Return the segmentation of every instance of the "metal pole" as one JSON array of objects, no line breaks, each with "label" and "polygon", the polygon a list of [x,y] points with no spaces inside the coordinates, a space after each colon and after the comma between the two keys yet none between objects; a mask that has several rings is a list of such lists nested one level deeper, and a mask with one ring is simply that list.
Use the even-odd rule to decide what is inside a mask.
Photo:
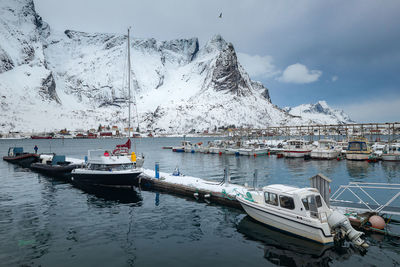
[{"label": "metal pole", "polygon": [[129,109],[128,116],[128,139],[130,139],[131,120],[131,99],[130,82],[131,67],[130,56],[130,26],[128,29],[128,98],[129,106],[128,104]]},{"label": "metal pole", "polygon": [[258,169],[256,169],[254,170],[253,179],[253,188],[256,189],[257,182],[258,176]]}]

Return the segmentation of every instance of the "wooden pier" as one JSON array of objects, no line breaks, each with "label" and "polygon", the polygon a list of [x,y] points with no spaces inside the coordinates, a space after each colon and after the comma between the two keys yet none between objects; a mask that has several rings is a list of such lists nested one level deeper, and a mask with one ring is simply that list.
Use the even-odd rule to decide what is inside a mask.
[{"label": "wooden pier", "polygon": [[[226,193],[213,191],[180,184],[172,184],[162,179],[157,179],[146,174],[142,174],[139,178],[136,186],[142,189],[147,190],[154,191],[163,192],[179,196],[189,197],[195,200],[201,200],[207,202],[235,208],[243,210],[240,204],[236,199],[234,194],[225,192]],[[221,190],[225,187],[221,186]],[[183,176],[182,179],[186,179]]]}]

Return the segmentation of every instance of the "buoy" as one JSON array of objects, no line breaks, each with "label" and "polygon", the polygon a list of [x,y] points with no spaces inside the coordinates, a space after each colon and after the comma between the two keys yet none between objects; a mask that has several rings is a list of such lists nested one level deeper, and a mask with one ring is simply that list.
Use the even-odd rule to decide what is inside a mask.
[{"label": "buoy", "polygon": [[222,155],[222,152],[220,150],[219,155]]},{"label": "buoy", "polygon": [[254,157],[257,157],[257,154],[254,154]]},{"label": "buoy", "polygon": [[268,152],[268,156],[270,156],[270,152]]},{"label": "buoy", "polygon": [[206,194],[205,193],[204,198],[210,198],[210,194]]},{"label": "buoy", "polygon": [[337,161],[340,161],[340,159],[341,158],[337,157]]},{"label": "buoy", "polygon": [[382,229],[380,230],[384,229],[385,225],[386,225],[384,219],[382,217],[375,215],[374,215],[369,218],[369,222],[370,222],[372,227],[378,229]]}]

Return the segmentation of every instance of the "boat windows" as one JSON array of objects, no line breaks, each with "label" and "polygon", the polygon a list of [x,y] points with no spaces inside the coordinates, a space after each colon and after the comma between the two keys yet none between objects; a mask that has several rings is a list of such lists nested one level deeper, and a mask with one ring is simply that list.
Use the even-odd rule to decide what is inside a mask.
[{"label": "boat windows", "polygon": [[284,208],[293,210],[295,207],[293,198],[286,196],[282,196],[278,197],[280,198],[280,206]]},{"label": "boat windows", "polygon": [[322,205],[321,199],[319,195],[318,196],[312,195],[310,195],[302,199],[302,204],[303,202],[304,208],[308,211],[310,211],[310,215],[317,218],[318,216],[318,207],[321,207]]},{"label": "boat windows", "polygon": [[309,206],[307,198],[303,198],[302,201],[303,204],[305,209],[308,211],[309,210]]},{"label": "boat windows", "polygon": [[321,197],[322,196],[318,195],[315,197],[316,203],[318,208],[323,206],[322,205]]},{"label": "boat windows", "polygon": [[268,192],[265,192],[265,202],[268,204],[278,206],[278,199],[277,194]]},{"label": "boat windows", "polygon": [[129,163],[125,164],[114,164],[110,165],[104,164],[90,164],[88,165],[88,169],[92,170],[107,171],[113,171],[128,170],[133,168],[134,166],[133,164]]},{"label": "boat windows", "polygon": [[364,142],[350,142],[348,148],[349,151],[367,151],[368,149],[367,144]]}]

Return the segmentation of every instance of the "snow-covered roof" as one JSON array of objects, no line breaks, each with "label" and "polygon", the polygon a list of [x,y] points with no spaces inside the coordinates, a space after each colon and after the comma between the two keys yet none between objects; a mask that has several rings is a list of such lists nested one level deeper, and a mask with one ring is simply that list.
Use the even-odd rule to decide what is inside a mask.
[{"label": "snow-covered roof", "polygon": [[269,191],[279,193],[291,194],[292,196],[293,194],[300,195],[305,193],[314,192],[318,192],[317,189],[313,188],[302,188],[286,185],[278,184],[274,184],[272,185],[265,186],[261,189],[263,189],[263,191]]}]

